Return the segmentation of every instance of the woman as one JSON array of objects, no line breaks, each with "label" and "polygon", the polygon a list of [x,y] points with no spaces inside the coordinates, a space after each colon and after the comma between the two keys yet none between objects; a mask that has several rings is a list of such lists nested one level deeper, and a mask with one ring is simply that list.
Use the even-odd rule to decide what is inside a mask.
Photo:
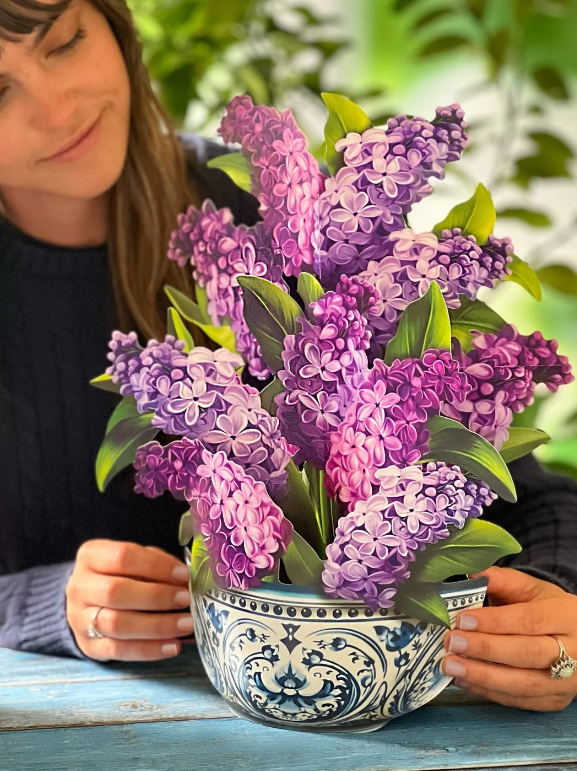
[{"label": "woman", "polygon": [[[150,87],[131,18],[123,0],[68,0],[37,3],[32,0],[0,0],[0,197],[3,215],[0,225],[0,501],[0,645],[39,652],[107,660],[154,660],[179,653],[182,636],[191,633],[186,573],[174,535],[183,504],[169,498],[147,499],[133,494],[130,469],[116,478],[102,496],[94,484],[94,459],[116,398],[89,386],[87,381],[104,370],[106,345],[112,328],[138,328],[144,338],[163,336],[165,325],[164,282],[191,292],[186,276],[164,256],[177,213],[207,197],[232,209],[237,220],[253,224],[257,217],[256,202],[231,184],[223,173],[206,169],[206,155],[223,150],[190,137],[176,138]],[[577,656],[577,530],[570,517],[577,502],[577,490],[568,480],[546,476],[533,459],[517,462],[515,471],[521,502],[515,507],[495,504],[487,517],[502,523],[527,546],[512,569],[491,569],[489,589],[496,603],[513,605],[466,612],[480,621],[476,631],[446,636],[472,659],[450,656],[444,661],[464,665],[470,688],[498,701],[534,709],[560,709],[577,693],[577,681],[552,681],[548,668],[559,652],[551,633],[558,634],[569,652]],[[100,608],[96,636],[87,634],[95,611]]]}]

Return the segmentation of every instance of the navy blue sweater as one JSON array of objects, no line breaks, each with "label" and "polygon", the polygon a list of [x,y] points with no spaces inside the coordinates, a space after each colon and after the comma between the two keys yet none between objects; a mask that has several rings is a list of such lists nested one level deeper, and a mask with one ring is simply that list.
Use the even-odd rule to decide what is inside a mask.
[{"label": "navy blue sweater", "polygon": [[[107,538],[157,546],[182,559],[183,554],[177,540],[178,520],[186,505],[167,494],[155,500],[133,493],[133,471],[129,468],[113,480],[103,495],[97,491],[93,467],[108,419],[117,402],[117,396],[91,387],[88,381],[105,370],[108,339],[114,326],[112,293],[106,246],[80,249],[58,247],[30,238],[0,217],[0,646],[30,651],[83,658],[67,622],[65,590],[79,545],[92,538]],[[577,593],[577,487],[568,479],[546,474],[531,456],[511,465],[520,500],[515,506],[498,501],[486,511],[485,517],[505,527],[524,545],[523,553],[503,561]],[[222,147],[188,135],[181,140],[194,149],[200,162],[194,176],[203,197],[211,197],[218,206],[230,206],[237,222],[254,223],[258,217],[256,200],[231,183],[225,173],[205,167],[206,159],[223,151]]]}]

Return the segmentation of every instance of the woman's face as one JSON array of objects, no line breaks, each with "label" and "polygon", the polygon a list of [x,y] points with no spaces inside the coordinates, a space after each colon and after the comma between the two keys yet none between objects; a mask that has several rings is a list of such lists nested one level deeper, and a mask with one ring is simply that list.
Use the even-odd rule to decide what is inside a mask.
[{"label": "woman's face", "polygon": [[[71,6],[62,14],[35,49],[34,45],[40,28],[15,43],[0,40],[0,188],[17,188],[36,193],[87,199],[100,196],[112,187],[119,177],[125,162],[130,124],[130,86],[124,59],[108,22],[87,0],[73,0]],[[60,153],[94,126],[86,138],[66,153]]]}]

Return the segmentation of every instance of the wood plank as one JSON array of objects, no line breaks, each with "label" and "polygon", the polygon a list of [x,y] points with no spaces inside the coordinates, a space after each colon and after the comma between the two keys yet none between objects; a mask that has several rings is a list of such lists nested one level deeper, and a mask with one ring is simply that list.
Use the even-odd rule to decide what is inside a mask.
[{"label": "wood plank", "polygon": [[130,771],[232,771],[286,771],[288,763],[294,771],[409,771],[461,769],[483,769],[555,766],[560,771],[577,764],[577,705],[558,713],[537,713],[510,709],[496,705],[424,709],[392,722],[380,731],[366,734],[314,734],[265,728],[240,719],[155,722],[118,725],[3,732],[0,743],[0,768],[4,771],[46,771],[47,765],[59,771],[101,771],[110,767]]}]

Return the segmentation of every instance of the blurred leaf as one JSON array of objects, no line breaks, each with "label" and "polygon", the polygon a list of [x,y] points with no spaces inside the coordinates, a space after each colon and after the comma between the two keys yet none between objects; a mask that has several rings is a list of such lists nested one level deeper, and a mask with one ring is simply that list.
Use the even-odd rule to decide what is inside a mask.
[{"label": "blurred leaf", "polygon": [[491,73],[494,78],[499,74],[506,60],[511,38],[510,30],[504,29],[489,35],[487,39],[487,51],[491,64]]},{"label": "blurred leaf", "polygon": [[433,56],[455,50],[455,49],[470,45],[471,41],[467,38],[460,35],[446,35],[431,40],[418,51],[418,56],[423,57]]},{"label": "blurred leaf", "polygon": [[535,395],[532,403],[519,413],[514,413],[512,426],[516,428],[534,428],[538,420],[539,411],[544,401],[551,397],[551,394],[547,394],[547,396]]},{"label": "blurred leaf", "polygon": [[574,464],[577,457],[577,435],[566,439],[557,439],[543,448],[543,453],[539,456],[544,459],[546,463],[561,463]]},{"label": "blurred leaf", "polygon": [[494,446],[478,434],[465,428],[461,423],[441,416],[435,416],[428,421],[427,427],[431,433],[428,452],[417,462],[421,464],[431,461],[438,461],[459,466],[464,472],[468,472],[485,483],[496,493],[508,502],[516,502],[515,487],[509,471],[501,456]]},{"label": "blurred leaf", "polygon": [[167,334],[172,335],[178,340],[184,341],[186,345],[183,352],[187,353],[192,350],[195,346],[192,336],[183,323],[178,311],[170,306],[167,311]]},{"label": "blurred leaf", "polygon": [[295,334],[301,328],[296,319],[302,315],[302,311],[294,299],[280,288],[268,280],[253,276],[245,275],[238,275],[238,282],[243,291],[242,295],[244,306],[244,317],[251,332],[260,344],[263,358],[269,367],[275,372],[284,367],[281,354],[284,348],[284,340],[287,335]]},{"label": "blurred leaf", "polygon": [[251,168],[248,161],[241,152],[236,153],[229,153],[218,156],[209,160],[206,165],[210,168],[217,168],[225,172],[237,186],[248,192],[251,192],[251,179],[250,181]]},{"label": "blurred leaf", "polygon": [[571,268],[566,265],[549,265],[537,271],[537,276],[541,283],[545,284],[560,292],[568,295],[577,296],[577,273]]},{"label": "blurred leaf", "polygon": [[278,408],[274,398],[285,391],[284,386],[278,377],[275,377],[260,393],[261,405],[270,415],[275,416]]},{"label": "blurred leaf", "polygon": [[310,303],[317,301],[325,295],[324,290],[316,277],[309,273],[301,272],[298,277],[297,290],[305,305],[305,311],[310,321],[314,321],[314,317],[310,308]]},{"label": "blurred leaf", "polygon": [[453,530],[450,536],[437,544],[427,546],[423,552],[417,554],[417,560],[411,571],[412,578],[417,581],[434,583],[443,581],[453,576],[480,572],[492,566],[501,558],[507,555],[521,552],[522,547],[506,530],[488,521],[469,518],[461,529]]},{"label": "blurred leaf", "polygon": [[487,4],[487,0],[466,0],[466,2],[468,9],[473,16],[479,20],[481,20],[484,16]]},{"label": "blurred leaf", "polygon": [[[150,425],[154,412],[121,419],[116,422],[116,409],[109,420],[109,425],[113,426],[106,434],[97,455],[95,466],[97,486],[100,492],[104,492],[110,481],[124,468],[133,462],[138,448],[152,440],[158,433],[160,429]],[[127,409],[127,405],[121,402],[117,409],[120,412]]]},{"label": "blurred leaf", "polygon": [[424,352],[431,349],[451,350],[451,328],[448,310],[439,285],[433,281],[426,295],[408,305],[402,314],[396,334],[386,347],[384,362],[389,365],[396,359],[421,358]]},{"label": "blurred leaf", "polygon": [[568,100],[569,96],[568,90],[565,82],[559,71],[554,68],[545,66],[537,68],[533,72],[533,79],[540,90],[548,96],[557,100]]},{"label": "blurred leaf", "polygon": [[452,335],[458,339],[464,351],[468,352],[471,348],[472,330],[484,333],[498,333],[506,324],[505,320],[484,303],[478,300],[471,300],[463,295],[459,297],[461,307],[449,310]]},{"label": "blurred leaf", "polygon": [[429,11],[419,18],[418,18],[413,27],[414,31],[420,30],[426,27],[430,24],[438,20],[447,16],[451,16],[455,14],[455,9],[450,7],[441,7]]},{"label": "blurred leaf", "polygon": [[551,437],[543,431],[532,428],[509,427],[509,437],[503,446],[500,452],[502,457],[507,464],[530,453],[538,447],[550,441]]},{"label": "blurred leaf", "polygon": [[565,142],[558,137],[546,132],[533,132],[528,135],[538,146],[537,153],[524,157],[516,161],[516,171],[511,181],[526,189],[533,178],[566,178],[572,176],[566,164],[574,157],[573,152]]},{"label": "blurred leaf", "polygon": [[478,244],[487,243],[488,237],[492,232],[496,221],[496,213],[491,194],[483,184],[479,183],[473,196],[469,199],[453,208],[444,220],[433,227],[433,232],[438,238],[442,238],[442,233],[444,229],[460,228],[464,237],[471,235],[475,236]]},{"label": "blurred leaf", "polygon": [[322,584],[322,574],[324,567],[324,563],[312,547],[297,533],[293,531],[293,536],[287,548],[286,554],[282,558],[286,572],[292,584],[310,586],[320,588]]},{"label": "blurred leaf", "polygon": [[524,208],[507,208],[496,213],[499,218],[513,218],[521,220],[535,227],[549,227],[552,223],[548,215],[544,213]]},{"label": "blurred leaf", "polygon": [[194,537],[191,552],[191,587],[193,592],[199,594],[204,594],[214,587],[214,579],[210,568],[209,555],[205,542],[202,536],[199,534]]},{"label": "blurred leaf", "polygon": [[408,581],[400,585],[394,599],[396,612],[402,613],[411,618],[416,618],[421,621],[444,626],[450,629],[450,620],[447,608],[437,589],[433,585],[419,582],[412,582]]},{"label": "blurred leaf", "polygon": [[542,298],[542,293],[540,281],[538,276],[532,268],[525,262],[515,255],[513,255],[513,261],[507,265],[513,273],[506,275],[505,280],[512,281],[521,286],[539,302]]},{"label": "blurred leaf", "polygon": [[219,327],[213,326],[208,316],[202,311],[200,307],[184,294],[175,288],[165,284],[164,290],[172,304],[183,318],[199,327],[209,339],[230,351],[236,354],[236,342],[234,333],[229,326],[224,325]]},{"label": "blurred leaf", "polygon": [[555,474],[559,474],[567,476],[572,479],[577,483],[577,466],[573,465],[567,461],[567,463],[561,462],[552,462],[543,464],[551,473]]},{"label": "blurred leaf", "polygon": [[394,0],[393,7],[395,11],[401,12],[405,10],[420,0]]},{"label": "blurred leaf", "polygon": [[327,165],[333,177],[343,164],[343,153],[335,151],[335,145],[337,141],[343,138],[350,132],[362,133],[372,125],[369,118],[360,107],[350,100],[338,94],[323,92],[321,96],[328,110],[328,116],[324,131],[325,141],[325,156]]},{"label": "blurred leaf", "polygon": [[183,547],[189,544],[194,535],[194,522],[190,511],[186,511],[180,518],[178,535],[179,545]]},{"label": "blurred leaf", "polygon": [[300,6],[301,7],[295,7],[290,10],[297,13],[303,16],[308,23],[312,26],[316,26],[321,24],[321,20],[313,14],[313,12],[308,8]]},{"label": "blurred leaf", "polygon": [[292,524],[295,531],[314,548],[317,554],[324,556],[325,549],[317,519],[314,504],[300,472],[291,459],[287,466],[289,490],[286,496],[277,501],[277,505],[281,508],[285,516]]},{"label": "blurred leaf", "polygon": [[119,394],[120,392],[121,383],[113,383],[111,375],[105,373],[101,375],[94,378],[89,381],[90,385],[91,385],[101,390],[107,391]]}]

